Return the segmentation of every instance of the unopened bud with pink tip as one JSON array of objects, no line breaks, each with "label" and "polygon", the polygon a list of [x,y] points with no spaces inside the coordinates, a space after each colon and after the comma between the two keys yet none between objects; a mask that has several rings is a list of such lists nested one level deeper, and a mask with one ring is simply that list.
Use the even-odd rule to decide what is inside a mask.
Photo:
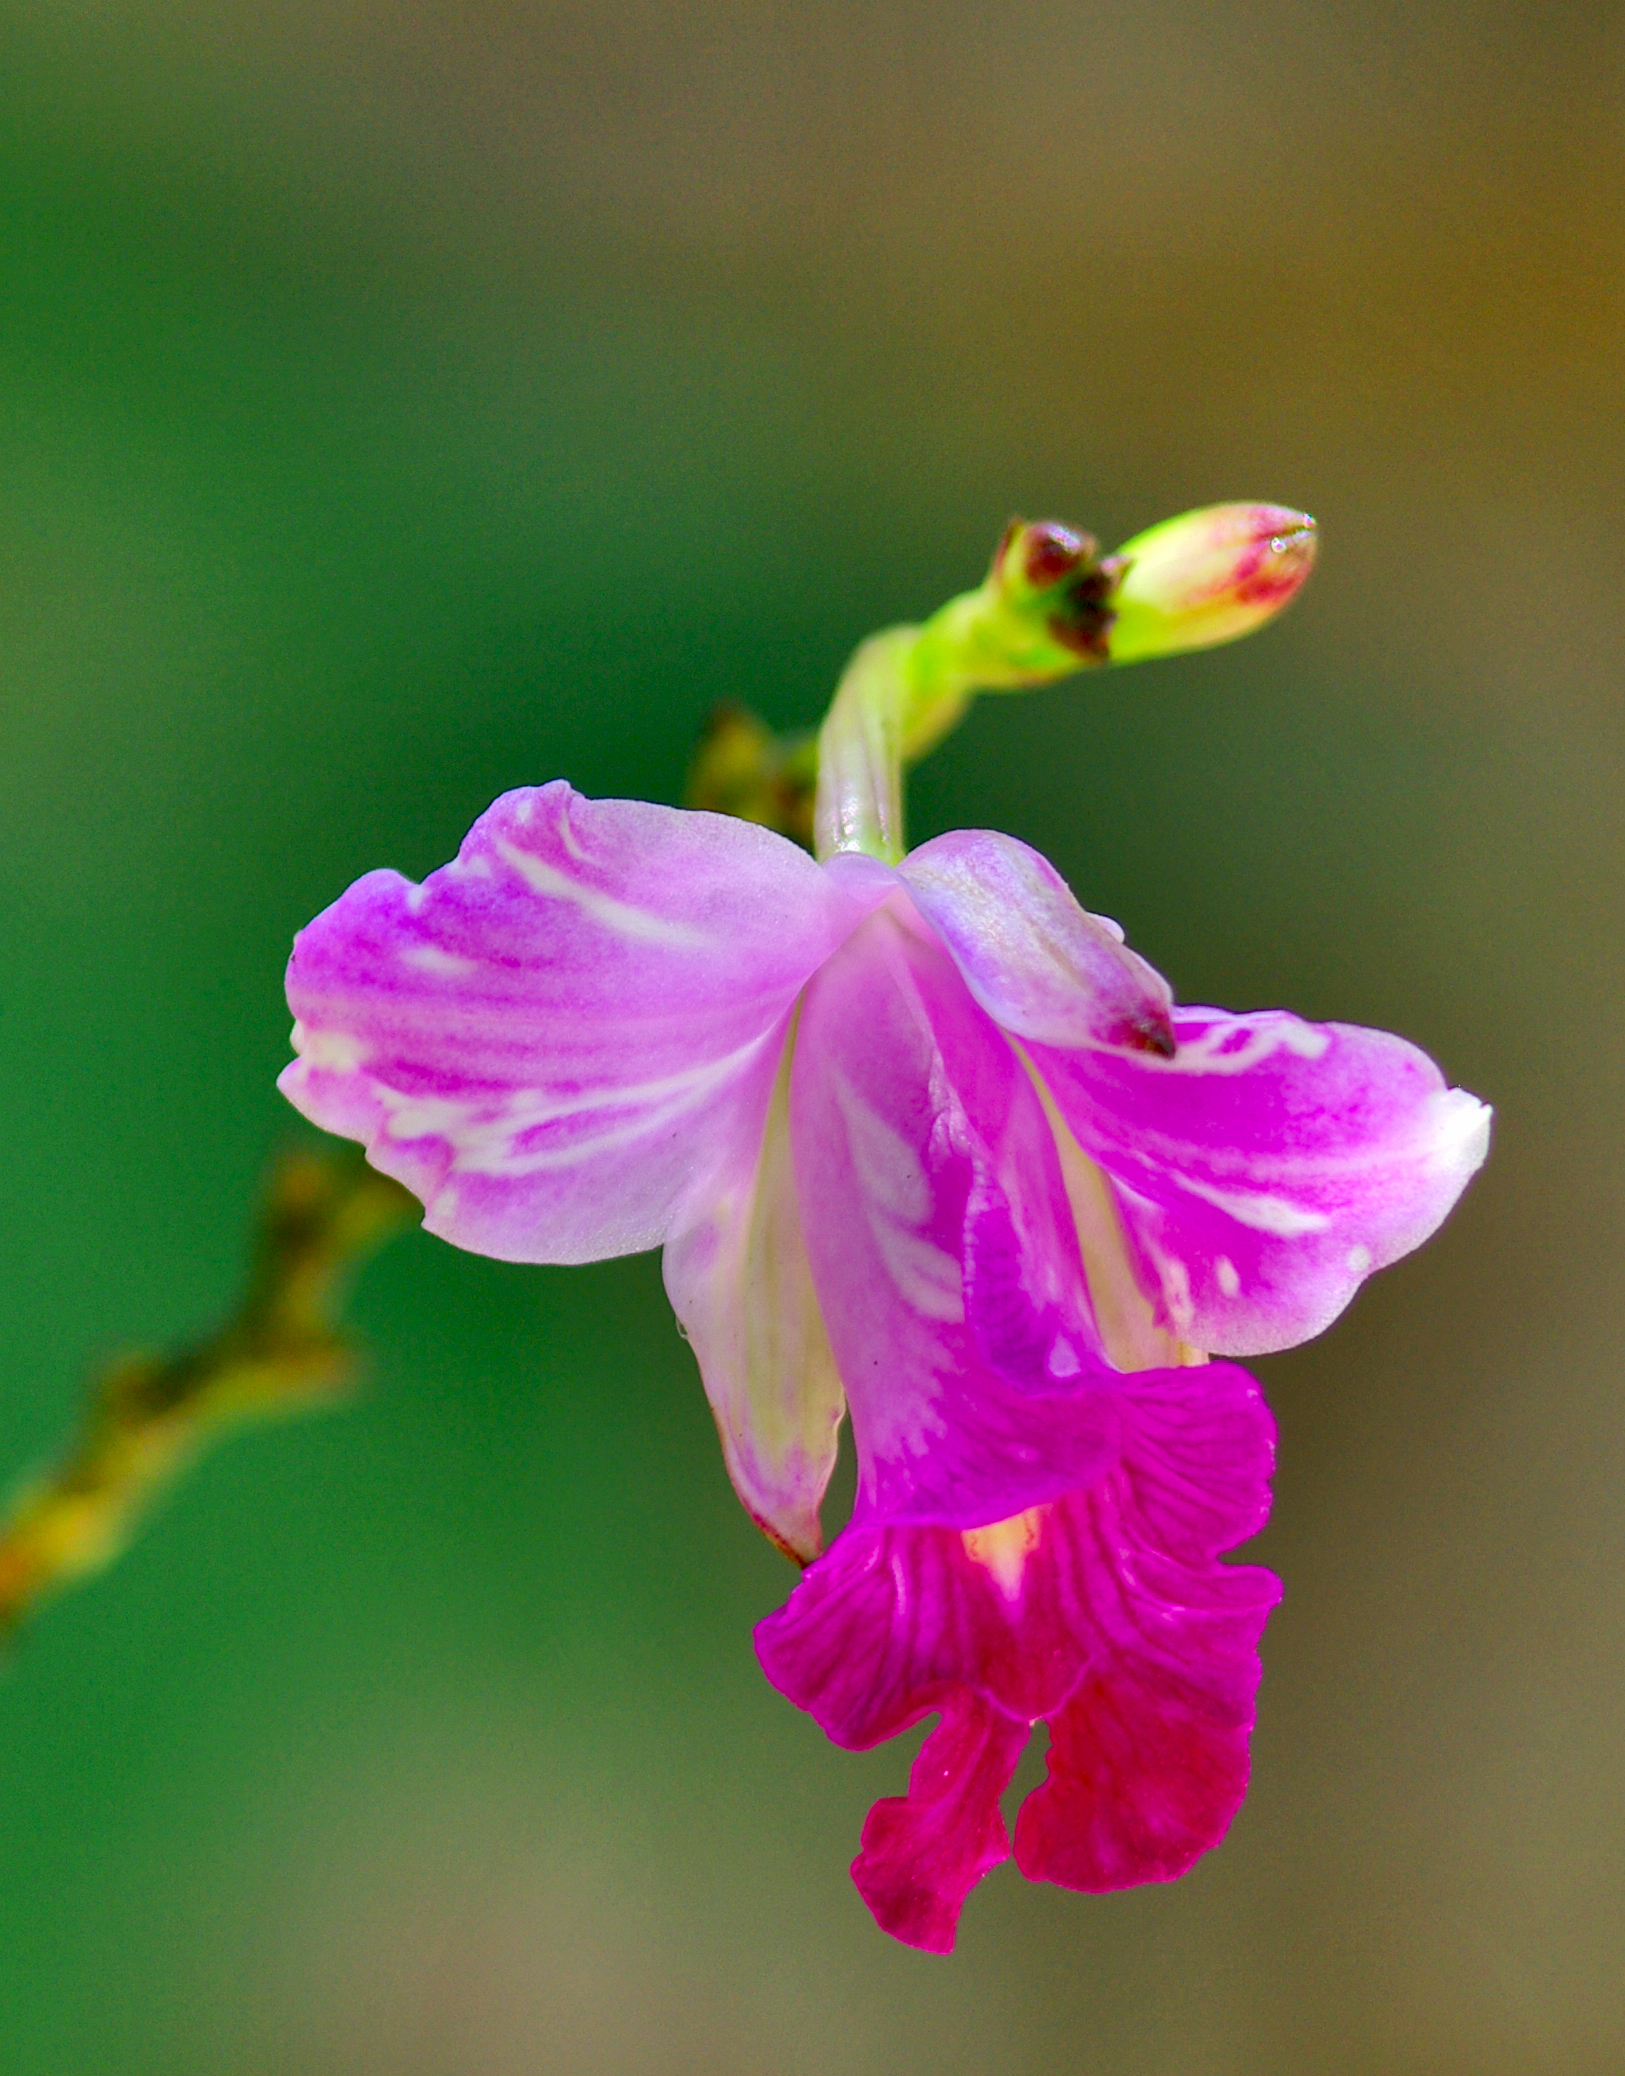
[{"label": "unopened bud with pink tip", "polygon": [[1218,644],[1248,633],[1273,617],[1302,584],[1314,560],[1314,521],[1303,513],[1272,505],[1239,502],[1191,511],[1151,528],[1103,559],[1092,537],[1054,521],[1010,521],[981,585],[950,600],[921,625],[896,626],[868,639],[853,655],[819,735],[814,830],[819,856],[855,848],[893,861],[903,856],[901,770],[927,753],[961,720],[976,692],[1021,692],[1080,670]]},{"label": "unopened bud with pink tip", "polygon": [[1307,514],[1270,504],[1230,503],[1197,509],[1161,523],[1126,543],[1103,567],[1118,573],[1107,600],[1113,616],[1108,639],[1110,660],[1117,663],[1216,645],[1250,633],[1278,613],[1303,584],[1316,560],[1316,522]]}]

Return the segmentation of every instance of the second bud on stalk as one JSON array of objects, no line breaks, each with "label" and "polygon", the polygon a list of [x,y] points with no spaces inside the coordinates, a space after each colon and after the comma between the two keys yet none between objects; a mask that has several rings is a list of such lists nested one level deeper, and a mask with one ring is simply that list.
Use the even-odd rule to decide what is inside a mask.
[{"label": "second bud on stalk", "polygon": [[1233,503],[1200,508],[1156,525],[1124,545],[1104,566],[1115,573],[1108,601],[1113,616],[1108,638],[1109,661],[1122,662],[1221,644],[1251,632],[1276,614],[1298,591],[1313,567],[1317,545],[1315,521],[1307,514],[1268,504]]}]

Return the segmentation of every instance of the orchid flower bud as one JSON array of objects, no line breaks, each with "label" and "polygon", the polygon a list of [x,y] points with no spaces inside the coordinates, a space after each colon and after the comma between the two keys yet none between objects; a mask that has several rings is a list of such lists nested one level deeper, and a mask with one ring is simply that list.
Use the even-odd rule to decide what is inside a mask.
[{"label": "orchid flower bud", "polygon": [[1222,644],[1251,632],[1278,613],[1304,583],[1314,563],[1317,543],[1314,520],[1307,514],[1268,504],[1232,503],[1199,508],[1156,525],[1127,543],[1102,567],[1120,574],[1106,601],[1113,616],[1107,638],[1110,660],[1117,663]]},{"label": "orchid flower bud", "polygon": [[850,662],[818,737],[814,835],[820,857],[851,848],[894,862],[903,856],[901,771],[933,749],[963,718],[976,692],[1021,692],[1089,667],[1208,646],[1240,637],[1272,617],[1304,581],[1314,560],[1314,521],[1305,514],[1272,505],[1236,503],[1191,511],[1138,535],[1114,555],[1100,559],[1094,538],[1052,521],[1010,521],[981,586],[952,598],[921,625],[892,628],[860,645]]}]

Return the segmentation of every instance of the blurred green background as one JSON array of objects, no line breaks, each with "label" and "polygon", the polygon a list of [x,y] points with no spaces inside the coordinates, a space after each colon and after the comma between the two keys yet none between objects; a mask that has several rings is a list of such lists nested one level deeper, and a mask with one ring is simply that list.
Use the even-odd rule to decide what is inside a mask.
[{"label": "blurred green background", "polygon": [[1618,10],[1490,0],[1014,0],[1005,4],[312,0],[13,0],[0,15],[0,898],[7,1135],[1,1467],[51,1450],[95,1361],[202,1326],[231,1295],[255,1179],[294,1123],[271,1089],[287,1047],[280,974],[292,931],[367,867],[432,868],[496,791],[565,773],[585,791],[675,799],[702,718],[723,697],[810,722],[854,640],[975,580],[1009,511],[1065,516],[1113,540],[1199,501],[1265,496],[1318,514],[1323,566],[1282,626],[1243,646],[984,706],[914,785],[914,831],[990,823],[1034,841],[1196,1001],[1292,1006],[1402,1029],[1500,1110],[1492,1164],[1439,1240],[1373,1286],[1324,1342],[1260,1365],[1283,1427],[1276,1518],[1259,1548],[1287,1582],[1267,1639],[1253,1792],[1226,1845],[1177,1885],[1094,1899],[990,1877],[945,1964],[878,1934],[845,1877],[868,1800],[901,1787],[907,1752],[841,1755],[759,1679],[748,1633],[791,1576],[736,1510],[652,1257],[567,1273],[492,1265],[412,1233],[368,1271],[355,1306],[374,1364],[353,1410],[238,1439],[205,1464],[115,1572],[36,1621],[0,1685],[0,2067],[7,2076],[910,2076],[1059,2071],[1120,2076],[1609,2076],[1625,2064],[1625,1414],[1620,1355],[1625,371],[1625,23]]}]

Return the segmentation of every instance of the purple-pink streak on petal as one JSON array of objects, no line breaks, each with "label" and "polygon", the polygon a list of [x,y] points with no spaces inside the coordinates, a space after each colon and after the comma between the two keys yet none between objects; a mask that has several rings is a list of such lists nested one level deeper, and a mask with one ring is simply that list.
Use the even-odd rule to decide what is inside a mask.
[{"label": "purple-pink streak on petal", "polygon": [[857,1517],[983,1523],[1085,1481],[1117,1446],[1109,1405],[1093,1400],[1082,1418],[1064,1394],[1099,1350],[1079,1249],[1052,1133],[1028,1074],[903,895],[895,894],[812,979],[803,1001],[791,1079],[791,1135],[801,1215],[821,1309],[852,1411],[859,1461]]},{"label": "purple-pink streak on petal", "polygon": [[804,981],[873,904],[782,838],[738,820],[627,801],[589,801],[561,781],[504,795],[474,825],[454,861],[417,886],[392,871],[367,874],[298,936],[287,978],[299,1057],[281,1077],[283,1092],[319,1126],[365,1141],[373,1162],[424,1199],[427,1226],[460,1246],[508,1260],[572,1262],[639,1250],[666,1239],[739,1140],[758,1141],[790,1010]]},{"label": "purple-pink streak on petal", "polygon": [[1451,1089],[1428,1056],[1393,1034],[1344,1024],[1312,1024],[1280,1010],[1241,1015],[1203,1008],[1176,1010],[1174,1058],[1031,1043],[1029,1052],[1073,1134],[1108,1174],[1174,1331],[1201,1348],[1230,1355],[1256,1354],[1294,1345],[1320,1332],[1339,1314],[1366,1276],[1415,1248],[1440,1225],[1487,1151],[1490,1112],[1466,1091]]}]

